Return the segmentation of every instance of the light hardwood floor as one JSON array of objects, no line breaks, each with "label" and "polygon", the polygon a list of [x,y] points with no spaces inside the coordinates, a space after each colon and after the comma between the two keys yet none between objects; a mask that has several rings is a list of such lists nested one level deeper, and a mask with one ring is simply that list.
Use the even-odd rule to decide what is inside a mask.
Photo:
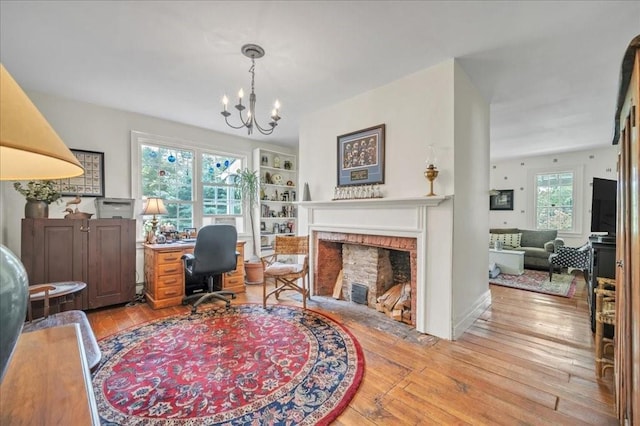
[{"label": "light hardwood floor", "polygon": [[[585,281],[580,277],[577,293],[570,299],[527,292],[491,285],[492,305],[459,340],[453,342],[437,339],[427,339],[423,342],[411,342],[399,336],[376,329],[355,319],[324,310],[317,302],[310,302],[309,308],[322,312],[345,324],[361,344],[365,357],[365,374],[360,388],[348,407],[333,424],[340,425],[410,425],[433,424],[514,425],[519,424],[542,425],[600,425],[617,424],[614,412],[613,382],[610,370],[602,380],[595,377],[593,337],[589,326]],[[153,311],[145,304],[90,312],[88,316],[98,339],[147,321],[174,314],[188,314],[189,310],[182,306]],[[247,293],[240,295],[233,303],[261,302],[261,286],[248,286]],[[282,303],[300,305],[298,301],[283,297]]]}]

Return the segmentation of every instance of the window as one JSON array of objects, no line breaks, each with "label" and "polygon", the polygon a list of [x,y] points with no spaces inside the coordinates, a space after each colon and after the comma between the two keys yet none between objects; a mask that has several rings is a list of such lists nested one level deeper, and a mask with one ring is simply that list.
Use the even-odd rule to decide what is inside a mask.
[{"label": "window", "polygon": [[168,213],[158,218],[160,224],[172,224],[177,231],[214,223],[228,223],[235,226],[240,234],[245,230],[245,220],[241,193],[235,186],[235,174],[245,167],[246,157],[219,152],[214,152],[209,148],[202,148],[187,142],[132,132],[132,170],[138,170],[139,174],[132,179],[132,192],[136,198],[159,197],[163,199]]},{"label": "window", "polygon": [[559,231],[573,231],[577,228],[574,216],[575,210],[574,206],[575,180],[573,171],[560,171],[562,172],[544,173],[535,174],[535,229],[555,229]]},{"label": "window", "polygon": [[242,216],[242,200],[241,193],[234,185],[235,183],[234,178],[236,174],[242,167],[242,162],[240,158],[208,154],[202,154],[202,172],[203,216],[219,216],[223,217]]}]

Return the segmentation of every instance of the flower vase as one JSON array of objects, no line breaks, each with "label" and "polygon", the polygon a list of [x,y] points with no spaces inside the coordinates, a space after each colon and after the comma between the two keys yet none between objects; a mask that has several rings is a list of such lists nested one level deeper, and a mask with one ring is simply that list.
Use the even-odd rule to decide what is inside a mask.
[{"label": "flower vase", "polygon": [[45,201],[41,201],[28,199],[25,206],[25,218],[48,218],[48,205]]}]

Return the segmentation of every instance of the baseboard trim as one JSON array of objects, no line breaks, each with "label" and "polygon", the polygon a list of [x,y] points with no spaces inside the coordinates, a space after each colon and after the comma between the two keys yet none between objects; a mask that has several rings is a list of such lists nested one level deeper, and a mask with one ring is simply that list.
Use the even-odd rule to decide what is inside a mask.
[{"label": "baseboard trim", "polygon": [[453,330],[453,340],[457,340],[473,323],[491,304],[491,292],[488,288],[487,291],[482,295],[478,299],[473,306],[470,311],[455,324]]}]

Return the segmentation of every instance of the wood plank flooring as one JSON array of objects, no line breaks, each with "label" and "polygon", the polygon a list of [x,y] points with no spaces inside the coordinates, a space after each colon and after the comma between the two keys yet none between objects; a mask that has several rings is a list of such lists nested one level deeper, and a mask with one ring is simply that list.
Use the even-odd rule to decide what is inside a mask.
[{"label": "wood plank flooring", "polygon": [[[459,340],[453,342],[432,338],[419,341],[375,327],[322,305],[320,300],[309,302],[309,308],[322,312],[346,325],[357,338],[364,350],[366,369],[361,386],[348,407],[333,424],[338,425],[421,425],[425,424],[522,425],[617,425],[614,413],[613,379],[610,370],[602,380],[595,377],[593,336],[589,324],[585,282],[581,277],[575,296],[571,299],[539,294],[491,285],[492,305]],[[98,339],[138,324],[169,315],[188,314],[189,310],[181,306],[154,311],[145,304],[89,312],[88,316]],[[248,286],[246,294],[240,294],[234,303],[261,302],[261,286]],[[300,301],[283,296],[281,303],[299,305]]]}]

